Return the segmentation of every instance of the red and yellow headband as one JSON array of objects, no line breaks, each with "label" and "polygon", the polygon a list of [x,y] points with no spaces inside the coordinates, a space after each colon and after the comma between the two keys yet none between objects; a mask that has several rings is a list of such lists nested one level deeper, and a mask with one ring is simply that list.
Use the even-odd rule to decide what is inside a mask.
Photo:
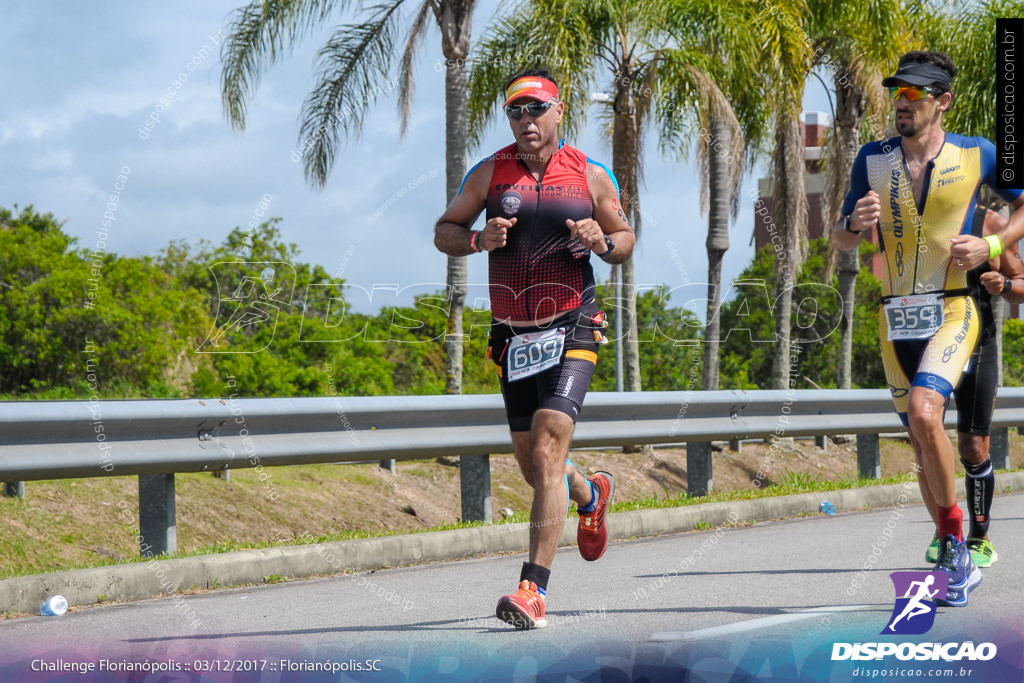
[{"label": "red and yellow headband", "polygon": [[516,99],[526,97],[545,102],[558,97],[557,87],[552,81],[536,76],[525,76],[512,82],[507,89],[505,102],[503,106],[507,106]]}]

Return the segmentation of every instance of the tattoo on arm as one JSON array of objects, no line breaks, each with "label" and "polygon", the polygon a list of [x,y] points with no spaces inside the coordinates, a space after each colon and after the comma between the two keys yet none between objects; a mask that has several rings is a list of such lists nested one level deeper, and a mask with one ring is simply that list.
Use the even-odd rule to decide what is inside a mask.
[{"label": "tattoo on arm", "polygon": [[625,225],[630,226],[629,221],[624,212],[621,206],[617,210],[618,215],[622,221]]}]

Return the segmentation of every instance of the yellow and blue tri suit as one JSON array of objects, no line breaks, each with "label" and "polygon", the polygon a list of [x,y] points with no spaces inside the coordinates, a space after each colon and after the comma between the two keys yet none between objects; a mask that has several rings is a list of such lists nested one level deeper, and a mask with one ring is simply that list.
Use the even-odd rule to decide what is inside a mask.
[{"label": "yellow and blue tri suit", "polygon": [[996,189],[996,150],[988,139],[946,133],[942,149],[926,166],[921,203],[916,203],[899,136],[884,141],[868,143],[861,148],[853,166],[850,191],[843,205],[843,215],[851,215],[858,200],[874,189],[881,199],[881,213],[877,226],[882,248],[884,268],[882,306],[879,327],[883,363],[897,413],[907,425],[907,406],[912,385],[930,388],[949,398],[976,344],[980,330],[978,305],[968,294],[966,274],[953,266],[950,256],[950,239],[961,234],[969,234],[980,185],[984,183],[1012,203],[1023,191]]}]

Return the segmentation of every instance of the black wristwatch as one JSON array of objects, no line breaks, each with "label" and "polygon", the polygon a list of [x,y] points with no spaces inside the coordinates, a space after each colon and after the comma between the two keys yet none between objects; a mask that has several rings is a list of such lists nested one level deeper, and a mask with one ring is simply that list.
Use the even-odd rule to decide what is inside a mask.
[{"label": "black wristwatch", "polygon": [[852,234],[860,234],[865,230],[856,231],[851,229],[850,226],[851,220],[851,216],[844,216],[843,222],[843,226],[844,230]]},{"label": "black wristwatch", "polygon": [[603,253],[598,255],[602,260],[606,260],[607,256],[614,250],[615,244],[608,235],[604,235],[604,239],[607,246],[607,250]]},{"label": "black wristwatch", "polygon": [[1012,279],[1007,277],[1006,277],[1000,294],[1005,295],[1012,290]]}]

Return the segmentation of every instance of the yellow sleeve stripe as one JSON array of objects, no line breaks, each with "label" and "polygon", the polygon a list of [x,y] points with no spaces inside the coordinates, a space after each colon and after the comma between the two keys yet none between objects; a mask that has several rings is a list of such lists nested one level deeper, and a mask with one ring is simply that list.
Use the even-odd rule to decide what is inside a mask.
[{"label": "yellow sleeve stripe", "polygon": [[578,349],[574,349],[566,351],[566,358],[572,358],[586,360],[596,365],[597,359],[597,353],[593,351]]}]

